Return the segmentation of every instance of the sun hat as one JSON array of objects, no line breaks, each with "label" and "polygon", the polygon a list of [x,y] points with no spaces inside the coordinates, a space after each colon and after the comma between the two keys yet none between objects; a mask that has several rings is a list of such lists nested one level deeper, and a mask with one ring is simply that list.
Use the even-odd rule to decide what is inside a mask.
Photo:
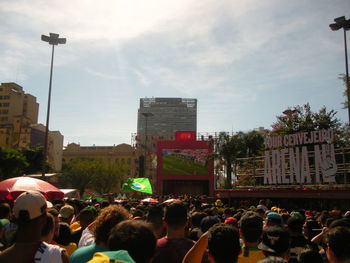
[{"label": "sun hat", "polygon": [[277,226],[273,226],[264,230],[263,234],[262,241],[258,246],[258,248],[264,251],[272,253],[278,255],[283,255],[288,249],[290,245],[289,233],[283,228]]},{"label": "sun hat", "polygon": [[46,213],[46,211],[47,205],[46,200],[42,194],[36,191],[28,191],[23,193],[15,200],[14,204],[13,211],[15,218],[21,221],[27,221],[32,220]]}]

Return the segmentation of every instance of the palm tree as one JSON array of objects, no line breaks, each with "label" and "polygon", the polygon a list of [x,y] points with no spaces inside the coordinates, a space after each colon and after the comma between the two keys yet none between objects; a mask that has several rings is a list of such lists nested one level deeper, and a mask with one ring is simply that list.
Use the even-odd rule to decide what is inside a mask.
[{"label": "palm tree", "polygon": [[225,188],[229,189],[232,188],[232,173],[236,173],[236,169],[237,165],[236,163],[236,159],[241,157],[244,155],[245,149],[244,137],[244,133],[240,132],[236,134],[231,136],[225,132],[220,132],[218,136],[214,140],[214,151],[213,155],[214,159],[221,163],[225,166],[226,174],[226,181]]}]

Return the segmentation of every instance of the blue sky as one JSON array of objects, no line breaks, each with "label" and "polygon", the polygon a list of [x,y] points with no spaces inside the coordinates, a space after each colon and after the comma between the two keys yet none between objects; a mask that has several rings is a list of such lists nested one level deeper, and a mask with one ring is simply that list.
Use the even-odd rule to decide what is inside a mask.
[{"label": "blue sky", "polygon": [[246,131],[262,126],[268,129],[285,108],[310,103],[312,111],[318,111],[322,106],[338,111],[337,117],[344,122],[348,119],[347,111],[342,108],[344,86],[338,75],[345,72],[343,32],[330,30],[328,25],[337,17],[344,15],[350,19],[350,0],[248,0],[244,1],[228,0],[179,0],[175,1],[161,0],[100,0],[49,0],[0,0],[0,82],[15,82],[22,86],[26,92],[36,96],[39,104],[39,122],[45,124],[51,50],[48,44],[40,40],[41,34],[58,33],[67,39],[67,44],[58,46],[55,50],[54,72],[50,121],[50,130],[59,130],[65,137],[64,144],[75,142],[84,145],[110,145],[131,142],[131,134],[137,130],[137,113],[140,97],[181,97],[198,99],[197,114],[197,132]]}]

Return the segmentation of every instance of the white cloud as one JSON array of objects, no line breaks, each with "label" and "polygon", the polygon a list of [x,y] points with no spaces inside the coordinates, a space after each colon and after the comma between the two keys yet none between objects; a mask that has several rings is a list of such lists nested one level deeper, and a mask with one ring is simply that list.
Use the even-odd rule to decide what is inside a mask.
[{"label": "white cloud", "polygon": [[97,71],[89,68],[85,68],[85,71],[89,74],[96,76],[103,79],[120,79],[122,78],[115,75],[112,75]]}]

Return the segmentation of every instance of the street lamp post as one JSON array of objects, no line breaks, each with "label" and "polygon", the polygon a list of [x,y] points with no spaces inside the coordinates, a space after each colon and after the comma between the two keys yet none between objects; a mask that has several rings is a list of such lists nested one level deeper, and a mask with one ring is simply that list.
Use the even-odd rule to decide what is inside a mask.
[{"label": "street lamp post", "polygon": [[144,172],[143,174],[146,178],[147,164],[147,148],[148,150],[147,143],[147,139],[148,133],[147,135],[148,129],[148,118],[154,116],[154,114],[145,112],[146,113],[141,113],[142,116],[145,117],[145,133],[144,150]]},{"label": "street lamp post", "polygon": [[54,46],[60,44],[65,44],[66,42],[66,38],[59,38],[59,34],[51,33],[50,32],[50,36],[42,35],[41,36],[41,40],[48,43],[53,46],[52,47],[51,65],[50,72],[49,88],[48,99],[47,113],[46,120],[45,136],[44,143],[43,155],[42,166],[42,177],[45,177],[45,169],[47,157],[48,147],[48,142],[49,124],[50,110],[51,98],[52,78],[53,69],[54,51]]},{"label": "street lamp post", "polygon": [[344,39],[345,57],[346,77],[346,89],[348,104],[347,106],[348,110],[349,126],[350,124],[350,93],[349,80],[348,63],[347,48],[347,44],[346,31],[349,30],[350,30],[350,19],[348,19],[346,20],[345,16],[344,16],[333,19],[336,22],[329,25],[331,29],[331,30],[336,31],[342,28],[343,28],[344,34]]}]

